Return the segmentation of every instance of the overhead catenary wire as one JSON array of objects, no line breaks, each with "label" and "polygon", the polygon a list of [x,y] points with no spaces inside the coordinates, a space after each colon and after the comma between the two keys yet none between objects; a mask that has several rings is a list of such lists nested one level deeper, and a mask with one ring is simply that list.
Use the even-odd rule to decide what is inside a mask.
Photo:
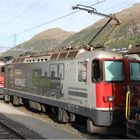
[{"label": "overhead catenary wire", "polygon": [[[131,32],[133,33],[128,33],[124,36],[120,36],[116,38],[116,40],[122,37],[133,35],[137,35],[137,33]],[[128,20],[121,22],[121,24],[129,21],[134,21],[138,19],[140,19],[140,17],[138,18],[136,18],[132,20]],[[0,47],[0,49],[2,48],[5,49],[3,48],[7,49],[10,49],[12,47]],[[107,43],[103,42],[103,45],[105,43],[106,45],[108,42]],[[112,32],[112,30],[111,30],[109,34]],[[8,37],[7,38],[12,37],[10,36]],[[108,38],[109,35],[106,37]],[[16,50],[15,48],[14,50]],[[107,39],[106,38],[106,40],[107,40]],[[5,38],[5,39],[6,39],[6,38]]]},{"label": "overhead catenary wire", "polygon": [[[38,28],[45,25],[56,21],[71,15],[76,13],[80,11],[79,9],[78,11],[72,12],[63,16],[59,17],[48,22],[43,23],[39,25],[29,28],[26,29],[20,32],[14,34],[21,34],[25,32],[27,32],[34,29]],[[92,6],[103,2],[106,0],[99,1],[101,0],[98,0],[98,2],[91,5],[89,6]],[[0,41],[6,39],[10,37],[5,37],[7,38],[0,39]],[[9,36],[12,37],[13,37],[13,35]]]},{"label": "overhead catenary wire", "polygon": [[[14,34],[21,34],[35,29],[43,26],[51,23],[59,20],[74,14],[80,11],[81,10],[76,10],[78,11],[71,12],[62,16],[59,17],[51,20],[47,22],[45,22],[43,23],[30,28],[28,28]],[[102,3],[106,0],[99,1],[101,0],[99,0],[95,3],[90,5],[91,6],[98,5],[96,4]],[[13,37],[13,33],[12,35],[7,36],[9,37],[5,37],[1,39],[0,40],[1,41],[7,39],[10,37]]]},{"label": "overhead catenary wire", "polygon": [[38,1],[34,3],[29,7],[23,11],[22,12],[21,14],[18,14],[14,16],[14,18],[9,20],[2,25],[0,26],[5,26],[12,22],[13,21],[17,18],[22,17],[24,13],[24,16],[26,12],[27,13],[29,11],[41,2],[41,0]]},{"label": "overhead catenary wire", "polygon": [[[76,10],[78,11],[71,12],[65,15],[59,17],[51,20],[47,22],[45,22],[43,23],[30,28],[28,28],[22,31],[17,33],[18,34],[19,34],[32,30],[40,27],[51,23],[59,20],[74,14],[80,11],[81,10]],[[101,0],[103,1],[97,0],[99,1],[95,3],[90,5],[91,6],[92,6],[96,5],[105,1],[106,0]]]},{"label": "overhead catenary wire", "polygon": [[[48,24],[56,21],[71,15],[76,13],[80,11],[81,10],[73,12],[72,12],[65,15],[52,20],[47,22],[45,22],[39,25],[29,28],[26,29],[20,32],[16,33],[17,34],[21,34],[25,32],[27,32],[31,30],[33,30],[40,27]],[[13,34],[9,36],[4,38],[0,39],[0,41],[5,39],[9,39],[11,36],[13,39]],[[99,1],[96,3],[89,6],[92,6],[105,1],[106,0],[102,1]],[[126,22],[129,20],[121,22],[121,24]],[[137,19],[133,19],[133,21],[138,19],[140,18],[135,18]],[[120,3],[119,4],[120,6]],[[111,9],[111,8],[110,7],[110,9]]]},{"label": "overhead catenary wire", "polygon": [[[33,30],[40,27],[51,23],[66,17],[74,14],[80,11],[79,9],[78,11],[72,12],[67,14],[63,16],[61,16],[59,17],[54,19],[47,22],[45,22],[43,23],[30,28],[28,28],[14,34],[21,34],[27,32],[31,30]],[[11,38],[13,38],[13,34],[6,37],[2,38],[0,38],[0,41],[5,40]],[[101,3],[105,2],[105,0],[100,1],[101,0],[97,0],[99,1],[97,2],[88,6],[93,6],[98,4]],[[33,5],[27,9],[25,10],[27,11],[37,4],[39,3],[39,1],[37,2]],[[121,4],[120,2],[119,5]]]},{"label": "overhead catenary wire", "polygon": [[[98,12],[102,12],[107,11],[113,8],[113,10],[115,6],[116,7],[122,5],[124,3],[126,5],[124,2],[125,1],[112,5],[112,7],[111,8],[103,9],[100,11]],[[69,26],[74,25],[76,25],[78,23],[72,21],[67,24],[64,24],[63,27],[67,26],[71,25]],[[86,21],[87,17],[83,17],[85,18],[82,18],[76,22],[84,22],[82,21],[86,22],[87,20]],[[128,0],[124,0],[126,1]],[[99,25],[98,27],[100,27]],[[98,21],[97,20],[97,22],[98,22]],[[101,24],[101,26],[102,26],[102,25]]]}]

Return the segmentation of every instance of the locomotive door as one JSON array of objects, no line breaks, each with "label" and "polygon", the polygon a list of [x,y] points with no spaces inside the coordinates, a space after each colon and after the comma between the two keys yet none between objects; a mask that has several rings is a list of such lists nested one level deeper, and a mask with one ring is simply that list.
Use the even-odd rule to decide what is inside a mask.
[{"label": "locomotive door", "polygon": [[140,99],[140,62],[138,61],[132,61],[129,66],[130,68],[130,94],[126,96],[128,96],[128,111],[129,119],[137,119],[137,115],[140,114],[140,109],[139,105]]},{"label": "locomotive door", "polygon": [[136,120],[134,119],[140,120],[140,92],[139,94],[137,87],[136,89],[135,84],[131,84],[130,86],[130,90],[129,88],[128,91],[126,95],[126,110],[125,115],[127,120]]},{"label": "locomotive door", "polygon": [[131,138],[140,138],[140,93],[138,92],[136,86],[135,88],[135,84],[136,84],[137,87],[138,85],[135,83],[134,85],[134,83],[130,85],[130,89],[128,91],[126,95],[126,110],[125,114],[127,121],[127,127],[126,131],[127,129],[126,133],[127,131],[126,135]]}]

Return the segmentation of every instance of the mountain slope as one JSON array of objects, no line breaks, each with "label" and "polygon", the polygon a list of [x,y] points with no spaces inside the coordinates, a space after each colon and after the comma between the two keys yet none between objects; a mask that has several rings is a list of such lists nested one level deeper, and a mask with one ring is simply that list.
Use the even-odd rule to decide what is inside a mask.
[{"label": "mountain slope", "polygon": [[3,52],[3,56],[7,56],[11,55],[14,56],[18,56],[20,54],[31,51],[35,51],[44,50],[52,48],[55,48],[62,42],[67,38],[73,34],[73,32],[67,32],[61,29],[57,28],[52,28],[54,29],[50,29],[46,31],[40,33],[36,35],[30,40],[18,45],[15,47],[11,49],[4,53]]},{"label": "mountain slope", "polygon": [[[139,36],[140,38],[140,13],[140,3],[137,3],[131,7],[120,12],[115,14],[118,20],[119,19],[121,24],[115,28],[115,29],[107,41],[105,45],[110,48],[117,48],[126,47],[130,44],[136,44],[140,43]],[[65,45],[70,44],[73,46],[79,46],[83,44],[87,44],[92,38],[95,34],[101,28],[101,24],[103,26],[107,20],[105,18],[99,21],[87,28],[72,36],[71,36],[64,41],[60,46],[67,46]],[[102,44],[111,30],[114,24],[114,22],[111,23],[111,24],[106,27],[104,31],[91,43],[96,44]]]},{"label": "mountain slope", "polygon": [[[17,51],[10,50],[5,54],[7,55],[11,55],[11,51],[16,56],[20,53],[24,53],[20,51],[20,49],[27,51],[40,50],[42,50],[50,48],[61,47],[68,46],[70,45],[75,47],[79,47],[84,44],[87,44],[105,23],[108,19],[104,18],[103,19],[88,27],[84,29],[77,33],[70,32],[66,32],[62,30],[57,28],[48,30],[38,34],[35,36],[30,40],[19,45],[14,49],[19,49],[18,54]],[[140,44],[140,3],[136,3],[138,4],[135,4],[131,7],[115,14],[118,20],[119,19],[121,24],[115,28],[110,37],[106,40],[106,39],[115,23],[116,22],[111,22],[103,31],[92,43],[93,44],[104,44],[104,46],[108,48],[121,48],[126,47],[130,44],[134,45],[136,44]],[[104,43],[105,39],[106,41],[105,43]]]}]

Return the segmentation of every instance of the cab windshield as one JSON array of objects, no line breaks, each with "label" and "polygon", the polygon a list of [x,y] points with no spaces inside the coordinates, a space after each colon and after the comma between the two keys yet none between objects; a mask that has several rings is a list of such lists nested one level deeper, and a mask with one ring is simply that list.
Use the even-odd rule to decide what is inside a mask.
[{"label": "cab windshield", "polygon": [[130,79],[133,81],[140,81],[140,63],[138,62],[130,62]]},{"label": "cab windshield", "polygon": [[105,71],[105,81],[108,82],[120,82],[124,80],[124,66],[122,65],[124,65],[122,61],[118,61],[114,60],[116,61],[112,60],[113,61],[109,60],[105,60],[107,61],[104,61]]}]

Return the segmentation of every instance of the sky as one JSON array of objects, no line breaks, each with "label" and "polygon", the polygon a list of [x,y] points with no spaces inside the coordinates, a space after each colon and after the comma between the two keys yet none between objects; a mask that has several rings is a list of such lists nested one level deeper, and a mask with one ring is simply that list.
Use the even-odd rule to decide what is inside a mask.
[{"label": "sky", "polygon": [[[87,13],[86,11],[81,11],[81,10],[73,14],[70,14],[76,11],[72,10],[72,6],[76,6],[76,4],[80,4],[90,6],[88,5],[92,5],[99,12],[101,12],[105,14],[109,14],[118,12],[122,10],[130,7],[134,4],[136,3],[140,3],[140,0],[0,0],[0,52],[4,51],[14,46],[24,42],[32,38],[36,34],[49,29],[52,28],[60,28],[66,31],[75,31],[77,32],[93,24],[97,21],[103,17],[96,15]],[[65,16],[68,15],[70,16]]]}]

